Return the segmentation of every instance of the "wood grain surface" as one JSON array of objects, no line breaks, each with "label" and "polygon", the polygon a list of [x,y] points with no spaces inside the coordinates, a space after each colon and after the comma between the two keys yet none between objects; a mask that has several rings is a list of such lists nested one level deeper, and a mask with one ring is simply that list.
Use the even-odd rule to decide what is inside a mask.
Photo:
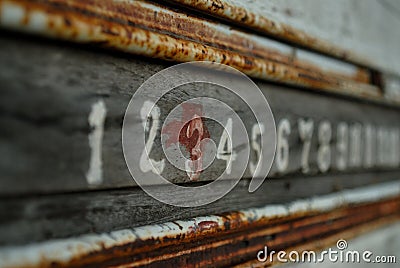
[{"label": "wood grain surface", "polygon": [[[0,195],[61,192],[93,189],[104,189],[133,186],[134,182],[129,173],[124,160],[121,143],[121,129],[124,113],[131,96],[147,78],[168,66],[164,63],[131,55],[111,53],[91,48],[14,35],[4,32],[0,41],[0,58],[2,63],[0,99],[1,121],[0,141],[2,178],[0,184]],[[297,88],[293,88],[256,81],[269,102],[278,128],[282,121],[287,121],[291,131],[282,131],[281,140],[287,141],[289,150],[287,166],[283,169],[275,164],[269,177],[304,176],[386,170],[395,170],[399,169],[398,144],[399,117],[400,113],[398,108],[370,103],[348,98],[341,98],[328,94],[317,94]],[[250,136],[255,120],[248,107],[231,93],[211,86],[191,85],[173,90],[160,101],[161,121],[179,102],[198,96],[214,97],[230,105],[242,119]],[[93,152],[88,139],[95,129],[88,121],[94,105],[100,101],[104,103],[106,113],[101,144],[102,182],[98,185],[92,185],[87,177]],[[319,130],[325,121],[331,126],[331,137],[328,142],[330,159],[327,171],[323,162],[318,156],[321,146]],[[338,166],[338,126],[341,122],[349,126],[346,135],[348,142],[343,144],[345,152],[345,168]],[[200,176],[199,181],[210,181],[226,168],[226,162],[218,160]],[[183,183],[191,181],[184,173],[167,164],[163,176],[175,183]],[[313,123],[313,130],[308,150],[299,133],[299,120]],[[222,131],[222,127],[210,121],[205,123],[213,140],[218,144]],[[366,140],[365,126],[373,126],[376,131],[374,141]],[[160,146],[155,146],[149,157],[160,160],[164,157]],[[160,130],[154,144],[160,145]],[[303,163],[304,151],[309,151],[306,158],[307,164]],[[285,152],[281,152],[280,159],[287,157]],[[364,159],[367,151],[371,159]],[[137,123],[142,124],[139,114]],[[247,170],[244,177],[251,176]],[[255,158],[253,150],[250,157]],[[373,144],[369,150],[367,144]]]}]

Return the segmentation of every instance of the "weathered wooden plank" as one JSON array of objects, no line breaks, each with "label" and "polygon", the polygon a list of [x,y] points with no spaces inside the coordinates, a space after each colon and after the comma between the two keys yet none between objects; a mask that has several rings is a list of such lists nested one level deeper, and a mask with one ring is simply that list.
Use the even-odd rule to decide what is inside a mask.
[{"label": "weathered wooden plank", "polygon": [[[300,199],[326,195],[347,189],[353,189],[357,192],[358,187],[370,185],[371,190],[378,183],[386,182],[390,184],[399,177],[399,172],[376,173],[371,172],[359,174],[338,175],[294,178],[270,179],[263,184],[260,189],[253,193],[248,192],[248,181],[243,180],[229,193],[221,199],[206,206],[189,208],[174,207],[160,202],[149,196],[138,187],[115,190],[81,192],[65,194],[18,196],[0,199],[0,244],[21,244],[29,242],[46,240],[52,238],[64,238],[93,232],[98,233],[152,224],[161,223],[200,216],[217,215],[222,213],[236,211],[268,205],[280,205]],[[344,201],[340,198],[336,199],[329,198],[314,207],[329,209],[334,205]],[[384,192],[375,191],[376,195],[369,193],[360,197],[369,199],[362,202],[375,198]],[[297,204],[300,208],[310,208],[301,202]],[[396,192],[400,189],[391,186],[390,191]],[[223,182],[215,187],[225,187]],[[162,189],[164,186],[153,186]]]},{"label": "weathered wooden plank", "polygon": [[[154,266],[183,264],[206,254],[217,259],[202,260],[204,265],[229,265],[252,259],[266,239],[277,249],[306,241],[315,246],[316,240],[331,241],[333,232],[348,237],[354,231],[364,230],[366,223],[378,225],[398,219],[399,203],[400,145],[400,109],[394,103],[398,76],[388,74],[382,77],[387,82],[385,99],[378,89],[380,73],[366,69],[370,66],[386,69],[379,64],[361,67],[329,58],[212,22],[155,4],[139,1],[70,1],[60,0],[26,1],[0,0],[0,24],[5,28],[114,49],[112,53],[89,46],[80,46],[21,35],[17,36],[5,31],[0,40],[0,125],[0,245],[16,245],[93,233],[112,232],[60,243],[64,259],[76,266],[122,264],[139,265],[151,262]],[[125,110],[132,95],[145,80],[171,64],[135,56],[138,54],[176,61],[208,60],[228,63],[261,80],[256,81],[269,101],[275,117],[277,129],[277,153],[270,177],[255,194],[248,192],[252,172],[249,167],[235,189],[222,199],[207,206],[186,208],[173,207],[147,196],[133,181],[124,161],[121,140],[121,131]],[[233,93],[216,85],[190,84],[173,89],[156,103],[160,112],[156,117],[162,122],[179,103],[195,97],[211,97],[228,104],[242,120],[250,138],[251,149],[250,162],[257,162],[258,138],[254,127],[261,127],[247,105]],[[194,179],[168,162],[159,172],[171,182],[191,186],[203,185],[219,176],[229,165],[226,160],[218,159]],[[176,128],[156,127],[154,116],[150,119],[137,112],[130,122],[141,128],[146,121],[150,126],[145,135],[153,145],[146,160],[166,161],[161,136],[178,134]],[[21,250],[40,265],[56,265],[63,262],[48,256],[60,248],[51,243],[15,249],[0,246],[0,265],[2,256],[18,263]],[[200,138],[208,136],[217,143],[225,137],[222,126],[211,120],[195,118],[195,126],[201,125],[208,135],[197,133]],[[318,41],[312,48],[330,53],[366,65],[371,64]],[[193,199],[210,200],[217,194],[212,191],[198,197],[193,187],[188,187],[187,195]],[[192,157],[192,141],[176,140],[186,157]],[[151,185],[156,189],[175,199],[175,195],[162,185]],[[228,231],[220,236],[196,237],[203,228],[207,234]],[[214,185],[217,190],[243,176],[230,176],[231,180]],[[80,252],[82,243],[87,243],[82,255],[71,253],[77,244]],[[220,260],[219,252],[233,252],[229,260]],[[139,97],[144,108],[150,94]],[[265,104],[260,98],[251,108],[259,108]],[[244,146],[240,144],[232,149],[242,153]],[[185,242],[172,249],[167,246],[180,241]],[[190,116],[182,109],[182,120]],[[156,247],[146,252],[145,244]],[[132,164],[142,167],[140,159]],[[161,236],[171,231],[175,236]],[[160,237],[152,237],[158,229]],[[116,54],[115,49],[128,53]],[[276,85],[266,81],[280,81]],[[352,228],[362,223],[362,228]]]},{"label": "weathered wooden plank", "polygon": [[[5,194],[35,192],[67,191],[94,188],[114,188],[134,185],[124,160],[121,143],[121,126],[125,110],[132,94],[149,76],[169,65],[126,55],[112,55],[54,42],[43,42],[25,37],[21,39],[10,35],[1,39],[0,59],[6,67],[0,74],[1,83],[0,98],[2,113],[1,149],[5,157],[1,158],[2,175],[0,193]],[[312,175],[333,172],[352,172],[370,170],[391,170],[399,168],[398,150],[399,110],[395,108],[347,99],[341,99],[331,95],[318,95],[302,90],[259,82],[258,84],[269,101],[278,127],[282,127],[282,121],[290,126],[290,132],[283,128],[279,140],[288,142],[289,154],[282,149],[278,161],[288,161],[287,165],[274,165],[270,177],[305,174]],[[243,120],[249,134],[256,122],[248,107],[230,93],[218,88],[199,85],[201,90],[189,87],[179,89],[166,96],[160,104],[162,118],[181,101],[205,94],[223,101],[232,107]],[[92,185],[88,177],[93,150],[88,137],[96,130],[90,125],[89,117],[94,105],[103,101],[106,114],[101,150],[103,180],[100,185]],[[331,127],[331,138],[329,143],[331,159],[328,164],[318,157],[321,146],[318,136],[319,130],[327,121]],[[208,181],[226,168],[226,161],[218,161],[200,176],[200,181]],[[190,181],[184,172],[178,172],[169,164],[164,175],[172,181],[178,183]],[[302,125],[313,122],[313,129],[308,150],[299,132],[299,120]],[[212,138],[218,144],[223,129],[211,122],[205,122]],[[163,153],[159,145],[149,155],[154,159],[163,159]],[[141,124],[142,120],[138,114],[137,124]],[[250,160],[256,161],[253,151]],[[155,142],[161,144],[159,134]],[[244,177],[250,177],[248,170]],[[368,126],[373,130],[370,134]]]}]

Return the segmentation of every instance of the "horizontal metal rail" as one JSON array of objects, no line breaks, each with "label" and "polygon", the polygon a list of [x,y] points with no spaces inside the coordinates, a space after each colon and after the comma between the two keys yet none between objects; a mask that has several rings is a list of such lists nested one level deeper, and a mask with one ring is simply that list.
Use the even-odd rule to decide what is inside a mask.
[{"label": "horizontal metal rail", "polygon": [[211,61],[223,63],[234,67],[253,77],[273,81],[309,88],[319,91],[327,91],[387,103],[398,103],[393,99],[385,99],[379,89],[375,86],[366,82],[370,79],[367,71],[344,63],[345,68],[334,68],[342,64],[329,64],[330,60],[326,59],[322,65],[311,59],[316,57],[304,57],[297,58],[289,55],[293,52],[290,48],[272,41],[203,20],[140,1],[72,1],[58,0],[28,1],[0,0],[1,11],[0,26],[4,28],[24,31],[28,32],[76,42],[94,44],[119,50],[130,53],[180,62],[193,61]]},{"label": "horizontal metal rail", "polygon": [[[0,260],[4,267],[86,266],[91,265],[96,267],[121,265],[126,267],[151,266],[176,267],[176,265],[194,266],[193,260],[197,260],[196,265],[209,266],[238,264],[244,260],[250,261],[256,259],[256,253],[266,245],[273,250],[280,250],[291,248],[314,249],[329,245],[339,238],[350,238],[355,235],[399,219],[400,203],[400,181],[342,191],[334,194],[299,200],[282,205],[270,205],[260,208],[207,217],[199,217],[185,221],[178,221],[117,231],[107,234],[95,234],[61,240],[56,240],[25,246],[0,248]],[[202,263],[197,262],[203,254],[207,254],[207,259],[202,258]]]},{"label": "horizontal metal rail", "polygon": [[232,1],[228,0],[167,0],[184,6],[192,8],[213,16],[224,19],[260,32],[284,40],[312,49],[316,51],[359,64],[367,66],[374,66],[372,61],[352,51],[341,48],[329,42],[313,36],[303,31],[286,24],[262,15],[256,14],[243,7],[236,4]]}]

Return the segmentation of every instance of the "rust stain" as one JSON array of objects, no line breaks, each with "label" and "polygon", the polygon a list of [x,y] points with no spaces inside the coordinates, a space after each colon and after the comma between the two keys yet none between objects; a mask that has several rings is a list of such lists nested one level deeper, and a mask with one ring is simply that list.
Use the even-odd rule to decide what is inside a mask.
[{"label": "rust stain", "polygon": [[180,105],[182,108],[182,117],[180,121],[176,120],[168,123],[160,132],[169,136],[165,143],[167,148],[174,144],[180,144],[184,146],[189,154],[192,161],[189,164],[191,171],[190,178],[193,182],[198,180],[202,170],[202,156],[204,148],[204,143],[199,143],[205,139],[210,138],[210,135],[203,118],[203,108],[201,104],[191,103],[183,103]]},{"label": "rust stain", "polygon": [[[332,214],[320,215],[320,220],[297,228],[292,227],[299,221],[304,221],[304,216],[297,219],[288,220],[284,218],[274,224],[270,223],[265,225],[251,224],[244,228],[230,232],[218,230],[213,234],[208,232],[204,233],[198,232],[199,237],[195,238],[178,239],[174,238],[168,243],[164,241],[157,242],[157,254],[153,256],[149,252],[135,253],[135,251],[124,252],[123,256],[130,256],[134,255],[138,257],[137,261],[132,261],[128,258],[119,255],[114,251],[108,253],[103,251],[100,256],[110,254],[108,262],[103,258],[105,265],[116,257],[122,257],[120,264],[124,263],[124,267],[152,266],[173,267],[205,267],[230,266],[237,261],[245,259],[255,259],[256,253],[266,245],[272,250],[280,250],[296,245],[300,247],[305,244],[321,247],[320,242],[328,236],[340,238],[349,230],[354,230],[352,235],[372,224],[384,223],[400,219],[399,198],[374,204],[336,210],[332,212],[344,216],[337,218]],[[215,223],[205,222],[205,226],[216,226]],[[382,211],[382,207],[386,207],[385,212]],[[155,240],[150,242],[154,244]]]},{"label": "rust stain", "polygon": [[[195,61],[211,61],[226,64],[243,72],[252,77],[286,83],[318,90],[323,90],[385,102],[392,101],[383,99],[377,87],[354,80],[323,72],[307,63],[294,63],[284,55],[269,50],[263,47],[258,47],[246,39],[233,37],[228,33],[211,31],[198,20],[193,28],[183,20],[184,15],[177,16],[164,12],[140,8],[131,2],[107,1],[79,1],[52,0],[32,1],[0,0],[1,5],[9,3],[25,9],[25,16],[29,17],[38,12],[44,13],[47,27],[42,29],[36,29],[36,33],[48,36],[84,43],[90,43],[131,53],[180,62]],[[204,40],[211,40],[214,45],[206,44]],[[22,21],[19,29],[25,30]],[[185,21],[190,22],[192,17]],[[132,5],[128,9],[127,4]]]},{"label": "rust stain", "polygon": [[[292,42],[335,57],[353,62],[364,66],[373,65],[372,62],[356,54],[333,45],[326,41],[311,36],[305,32],[294,28],[286,24],[277,22],[264,16],[261,16],[253,13],[242,7],[231,4],[230,2],[225,0],[219,1],[221,8],[214,8],[214,0],[168,0],[170,1],[202,11],[207,13],[242,25],[265,34],[274,36],[278,38]],[[287,13],[291,13],[288,9]]]},{"label": "rust stain", "polygon": [[215,229],[217,229],[219,225],[218,226],[218,222],[212,221],[203,221],[199,223],[198,223],[196,227],[196,229],[200,231],[200,232],[207,231]]},{"label": "rust stain", "polygon": [[[291,57],[280,52],[262,45],[252,39],[251,35],[237,31],[225,29],[211,21],[185,14],[176,12],[165,7],[154,4],[150,5],[144,2],[139,1],[129,2],[117,2],[86,0],[84,1],[72,0],[65,2],[65,0],[50,0],[48,2],[66,5],[67,7],[77,9],[83,12],[91,12],[99,16],[103,16],[109,19],[117,19],[123,23],[128,24],[130,23],[138,26],[176,36],[182,37],[222,49],[243,53],[250,56],[254,56],[285,64],[290,64],[305,71],[327,76],[331,76],[343,79],[349,79],[365,83],[369,83],[369,74],[367,70],[362,68],[358,68],[358,72],[354,75],[343,73],[336,73],[332,71],[322,71],[316,66],[305,61],[291,61]],[[158,8],[156,12],[153,8]]]}]

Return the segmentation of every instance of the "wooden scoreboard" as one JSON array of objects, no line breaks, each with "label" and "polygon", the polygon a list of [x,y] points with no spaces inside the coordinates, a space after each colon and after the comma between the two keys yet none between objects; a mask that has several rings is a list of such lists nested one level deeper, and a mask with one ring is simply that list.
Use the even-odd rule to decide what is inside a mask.
[{"label": "wooden scoreboard", "polygon": [[[282,264],[284,260],[268,258],[267,252],[314,251],[319,254],[330,246],[343,252],[349,245],[384,256],[386,264],[394,264],[400,250],[400,56],[399,50],[400,6],[395,0],[337,1],[303,0],[300,4],[287,1],[191,0],[146,1],[126,0],[0,0],[0,267],[261,267]],[[253,101],[251,105],[228,89],[214,83],[183,83],[164,94],[159,93],[171,85],[167,76],[159,78],[157,84],[139,96],[139,88],[178,63],[209,62],[229,66],[251,78],[249,86],[242,86],[242,94]],[[180,151],[186,160],[186,169],[179,169],[165,152]],[[144,141],[140,150],[126,148],[123,140],[138,141]],[[269,138],[272,150],[262,154],[262,136]],[[213,184],[223,173],[226,178],[200,194],[195,189]],[[208,164],[205,151],[214,143],[214,158]],[[155,191],[173,202],[162,202],[147,193]],[[265,125],[255,114],[265,116],[271,111],[271,124]],[[216,101],[208,106],[191,101],[200,98]],[[186,189],[181,194],[171,191],[172,184]],[[166,183],[150,180],[146,176],[162,176]],[[235,117],[242,123],[244,135],[233,122]],[[123,132],[129,124],[140,132]],[[213,70],[216,80],[224,76],[219,70]],[[179,197],[187,201],[176,205],[173,201]],[[222,124],[209,117],[211,113],[221,119]],[[134,178],[133,170],[138,170],[144,175]],[[221,199],[216,193],[229,188]],[[232,86],[239,85],[234,78],[228,78]],[[243,172],[238,175],[234,171],[243,165]],[[267,177],[256,172],[264,167]],[[258,185],[252,191],[252,182],[258,179]],[[235,137],[241,138],[245,144],[234,142]],[[246,163],[238,156],[246,152]],[[256,87],[261,94],[252,98]],[[221,109],[228,106],[232,116]],[[168,121],[173,111],[176,117]],[[134,157],[126,160],[131,151]]]}]

